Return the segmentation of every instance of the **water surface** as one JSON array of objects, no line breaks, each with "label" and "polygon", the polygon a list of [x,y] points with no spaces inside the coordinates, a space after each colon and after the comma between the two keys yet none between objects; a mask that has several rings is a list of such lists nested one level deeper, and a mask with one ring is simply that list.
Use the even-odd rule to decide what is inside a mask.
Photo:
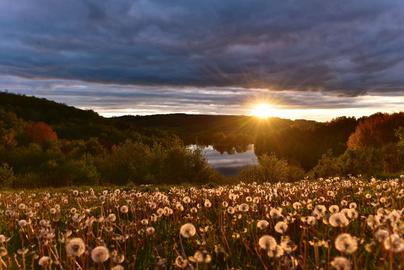
[{"label": "water surface", "polygon": [[[254,152],[254,145],[252,144],[248,146],[246,151],[242,152],[233,151],[235,152],[230,154],[227,152],[221,153],[214,149],[213,145],[205,146],[199,146],[202,150],[203,154],[206,158],[209,164],[214,168],[224,175],[236,175],[245,167],[251,165],[255,165],[258,163],[257,158]],[[195,149],[198,145],[190,145],[190,149]]]}]

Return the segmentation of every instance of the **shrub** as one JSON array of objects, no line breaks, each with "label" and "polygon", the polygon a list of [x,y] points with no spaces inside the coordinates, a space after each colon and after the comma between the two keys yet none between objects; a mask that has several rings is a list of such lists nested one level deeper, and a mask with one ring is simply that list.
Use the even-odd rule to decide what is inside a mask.
[{"label": "shrub", "polygon": [[331,151],[328,151],[328,152],[322,155],[322,156],[315,167],[314,167],[310,173],[314,178],[323,177],[335,176],[340,174],[342,170],[340,166],[337,158],[333,156]]},{"label": "shrub", "polygon": [[11,186],[15,179],[14,173],[12,167],[11,167],[6,163],[5,163],[0,166],[0,185],[4,187],[8,187]]},{"label": "shrub", "polygon": [[287,160],[278,159],[274,154],[268,155],[264,154],[264,155],[258,157],[259,165],[255,166],[250,166],[242,170],[240,174],[240,180],[249,182],[253,181],[262,182],[283,182],[287,181],[298,180],[304,176],[304,171],[300,167],[293,165],[288,164]]},{"label": "shrub", "polygon": [[215,180],[217,176],[207,163],[200,150],[193,151],[188,149],[183,145],[174,141],[170,145],[160,144],[156,144],[149,146],[139,142],[128,141],[121,145],[115,146],[109,154],[104,156],[97,164],[98,169],[104,182],[118,184],[125,184],[132,182],[139,184],[156,183],[164,183],[169,184],[189,182],[200,183],[204,183]]}]

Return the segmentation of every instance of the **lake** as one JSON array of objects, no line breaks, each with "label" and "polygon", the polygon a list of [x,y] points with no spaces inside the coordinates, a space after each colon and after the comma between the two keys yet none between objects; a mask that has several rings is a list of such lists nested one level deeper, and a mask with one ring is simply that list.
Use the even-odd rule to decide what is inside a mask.
[{"label": "lake", "polygon": [[[242,152],[235,152],[231,154],[227,153],[228,152],[220,153],[219,151],[215,150],[213,146],[199,146],[202,150],[203,154],[206,158],[209,164],[218,171],[224,175],[229,176],[237,175],[243,168],[249,165],[254,165],[258,164],[257,158],[254,152],[254,145],[252,144],[248,146],[246,151]],[[190,145],[189,148],[194,150],[198,145]]]}]

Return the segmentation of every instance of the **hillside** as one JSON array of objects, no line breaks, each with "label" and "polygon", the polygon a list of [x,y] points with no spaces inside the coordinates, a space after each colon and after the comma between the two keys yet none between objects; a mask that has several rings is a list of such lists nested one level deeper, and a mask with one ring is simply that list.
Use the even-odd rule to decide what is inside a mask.
[{"label": "hillside", "polygon": [[15,113],[20,118],[26,121],[42,121],[51,125],[61,138],[74,139],[86,139],[95,137],[116,142],[125,140],[125,136],[135,132],[148,135],[153,134],[157,135],[163,132],[173,133],[179,136],[188,144],[194,143],[217,144],[228,142],[232,145],[238,144],[253,143],[258,129],[263,129],[269,127],[279,130],[292,126],[296,127],[311,126],[320,124],[313,121],[300,120],[294,121],[284,119],[272,118],[264,124],[253,117],[247,116],[221,115],[201,115],[173,114],[142,116],[125,116],[110,118],[105,118],[90,110],[83,110],[70,106],[45,99],[29,96],[0,92],[0,108],[6,111]]},{"label": "hillside", "polygon": [[112,118],[105,118],[92,111],[84,110],[40,98],[2,92],[0,96],[0,108],[8,112],[12,112],[25,121],[42,121],[52,126],[59,138],[68,139],[82,139],[86,140],[95,137],[103,144],[109,146],[123,142],[128,139],[148,141],[148,144],[152,144],[160,137],[165,137],[174,134],[180,137],[185,144],[196,144],[212,145],[221,152],[230,151],[235,147],[243,150],[248,144],[256,143],[255,149],[258,154],[275,153],[279,156],[302,166],[306,169],[312,168],[323,153],[330,149],[336,154],[342,154],[346,149],[346,143],[349,136],[354,130],[357,123],[354,118],[340,118],[326,123],[304,120],[292,120],[276,118],[262,120],[249,116],[221,115],[198,115],[176,114],[141,116],[124,116]]}]

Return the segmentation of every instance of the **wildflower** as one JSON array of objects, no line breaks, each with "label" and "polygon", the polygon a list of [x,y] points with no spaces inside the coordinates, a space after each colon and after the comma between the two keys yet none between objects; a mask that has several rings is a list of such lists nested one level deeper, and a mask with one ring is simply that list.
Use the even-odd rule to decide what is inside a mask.
[{"label": "wildflower", "polygon": [[325,215],[326,211],[326,207],[323,205],[316,205],[313,210],[312,214],[316,219],[320,219]]},{"label": "wildflower", "polygon": [[196,229],[194,225],[190,223],[185,223],[187,224],[182,225],[180,229],[180,233],[182,237],[187,238],[193,237],[196,233]]},{"label": "wildflower", "polygon": [[227,208],[227,212],[230,214],[234,214],[235,213],[235,209],[234,208],[230,206],[230,207]]},{"label": "wildflower", "polygon": [[238,207],[239,211],[243,212],[247,212],[249,211],[249,207],[248,204],[244,203],[240,204]]},{"label": "wildflower", "polygon": [[280,245],[285,252],[288,253],[289,253],[295,250],[297,247],[289,237],[290,236],[282,236],[281,242]]},{"label": "wildflower", "polygon": [[330,213],[335,213],[339,212],[339,206],[337,205],[331,205],[329,208]]},{"label": "wildflower", "polygon": [[189,257],[188,259],[193,262],[200,263],[210,263],[211,261],[211,257],[210,255],[205,253],[198,250],[198,251],[195,252],[194,255]]},{"label": "wildflower", "polygon": [[368,226],[373,229],[373,228],[377,227],[377,226],[379,223],[376,217],[372,215],[370,215],[367,217],[367,221],[366,221]]},{"label": "wildflower", "polygon": [[66,246],[66,254],[69,256],[76,256],[78,257],[82,255],[85,251],[85,245],[84,241],[80,238],[73,238],[69,240]]},{"label": "wildflower", "polygon": [[270,216],[273,218],[277,218],[282,217],[281,210],[280,210],[276,208],[271,208],[270,212]]},{"label": "wildflower", "polygon": [[102,263],[109,259],[109,252],[107,248],[103,246],[99,246],[95,248],[91,251],[91,259],[96,263]]},{"label": "wildflower", "polygon": [[282,247],[280,245],[276,245],[275,248],[269,250],[268,252],[268,256],[272,258],[278,258],[284,255],[284,251]]},{"label": "wildflower", "polygon": [[404,251],[404,240],[397,234],[393,234],[389,236],[383,241],[383,242],[385,249],[391,251],[395,253],[399,253],[403,251]]},{"label": "wildflower", "polygon": [[389,231],[388,231],[384,229],[378,229],[375,233],[375,239],[380,242],[383,242],[389,235]]},{"label": "wildflower", "polygon": [[150,226],[151,227],[147,227],[146,230],[146,234],[150,236],[154,234],[155,232],[155,231],[154,227]]},{"label": "wildflower", "polygon": [[123,263],[125,259],[125,255],[121,254],[117,254],[119,253],[115,250],[111,252],[111,258],[113,262],[113,263],[118,264]]},{"label": "wildflower", "polygon": [[182,269],[187,267],[188,265],[188,260],[183,258],[182,256],[178,256],[175,260],[175,266]]},{"label": "wildflower", "polygon": [[1,248],[0,246],[0,257],[3,257],[7,255],[8,253],[8,252],[6,248],[2,246]]},{"label": "wildflower", "polygon": [[357,204],[355,202],[351,202],[349,205],[349,208],[354,209],[358,208],[357,207]]},{"label": "wildflower", "polygon": [[52,264],[52,259],[50,257],[46,256],[43,256],[39,259],[38,264],[38,265],[44,268],[46,268]]},{"label": "wildflower", "polygon": [[164,214],[165,216],[169,216],[169,215],[173,214],[173,210],[172,209],[168,207],[164,207]]},{"label": "wildflower", "polygon": [[269,222],[265,220],[259,220],[257,223],[257,228],[261,230],[262,230],[266,229],[269,225]]},{"label": "wildflower", "polygon": [[124,214],[127,214],[129,210],[128,206],[124,205],[123,204],[120,208],[120,212]]},{"label": "wildflower", "polygon": [[351,268],[351,264],[349,260],[347,258],[343,257],[335,257],[331,263],[331,266],[336,269],[339,270],[350,270]]},{"label": "wildflower", "polygon": [[204,205],[206,208],[210,208],[212,205],[212,204],[209,199],[207,199],[204,201]]},{"label": "wildflower", "polygon": [[329,222],[331,226],[336,227],[344,227],[348,225],[349,223],[349,221],[343,213],[338,212],[333,214],[332,214],[329,219]]},{"label": "wildflower", "polygon": [[184,207],[181,203],[177,202],[175,208],[178,210],[182,212],[183,210],[184,212]]},{"label": "wildflower", "polygon": [[146,219],[142,219],[141,222],[141,224],[145,226],[148,225],[148,220]]},{"label": "wildflower", "polygon": [[344,206],[344,207],[348,205],[348,202],[346,200],[342,200],[340,204],[342,205],[340,206]]},{"label": "wildflower", "polygon": [[287,223],[282,221],[279,221],[275,226],[275,231],[281,234],[283,234],[287,231],[288,227]]},{"label": "wildflower", "polygon": [[28,222],[24,219],[22,219],[18,221],[18,225],[21,227],[24,227],[28,225]]},{"label": "wildflower", "polygon": [[159,217],[163,216],[164,212],[164,209],[160,208],[158,208],[156,212]]},{"label": "wildflower", "polygon": [[0,236],[0,244],[2,244],[6,242],[7,238],[2,234]]},{"label": "wildflower", "polygon": [[185,204],[189,204],[191,201],[190,197],[186,196],[183,198],[183,201]]},{"label": "wildflower", "polygon": [[110,222],[115,222],[116,220],[116,215],[112,213],[108,215],[107,220]]},{"label": "wildflower", "polygon": [[306,220],[306,223],[310,226],[311,226],[315,225],[316,221],[316,218],[313,216],[308,216]]},{"label": "wildflower", "polygon": [[261,249],[267,250],[267,251],[271,250],[276,249],[277,243],[275,238],[269,235],[265,235],[260,238],[258,243]]},{"label": "wildflower", "polygon": [[232,234],[232,238],[237,239],[239,239],[240,238],[240,234],[235,232]]},{"label": "wildflower", "polygon": [[346,209],[345,213],[348,218],[352,219],[356,219],[359,215],[355,208],[348,208],[350,209]]},{"label": "wildflower", "polygon": [[342,233],[336,238],[335,242],[335,246],[337,250],[341,252],[346,254],[350,254],[354,253],[357,249],[358,247],[357,240],[349,234],[347,233]]},{"label": "wildflower", "polygon": [[293,205],[292,205],[295,210],[298,210],[302,208],[302,204],[299,202],[294,202]]}]

